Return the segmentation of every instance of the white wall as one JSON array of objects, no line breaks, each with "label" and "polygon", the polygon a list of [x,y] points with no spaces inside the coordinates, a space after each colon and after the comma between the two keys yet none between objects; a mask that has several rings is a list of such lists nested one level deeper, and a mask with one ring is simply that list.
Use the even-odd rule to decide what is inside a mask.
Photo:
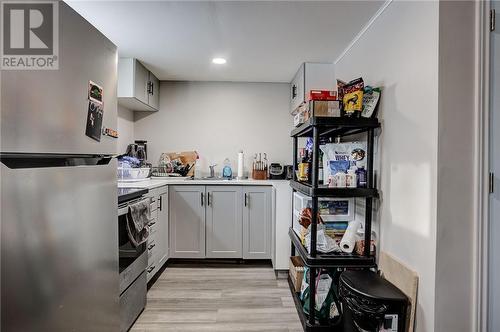
[{"label": "white wall", "polygon": [[267,152],[269,161],[291,164],[292,141],[289,135],[293,120],[289,113],[289,84],[275,83],[197,82],[161,82],[160,91],[160,109],[157,113],[136,112],[135,119],[134,134],[136,139],[144,139],[148,141],[148,161],[157,165],[160,154],[166,152],[193,150],[198,151],[203,171],[208,173],[208,163],[215,163],[219,165],[216,169],[220,172],[225,158],[230,158],[235,173],[238,149],[243,149],[246,156],[246,168],[250,168],[252,155],[257,152]]},{"label": "white wall", "polygon": [[[474,223],[478,222],[475,213],[475,169],[477,154],[475,150],[476,125],[475,88],[475,3],[471,1],[439,1],[439,128],[437,221],[435,320],[435,331],[451,331],[460,332],[477,331],[474,319],[474,311],[477,305],[474,301],[474,265],[475,243]],[[468,96],[464,98],[463,91],[467,91]]]},{"label": "white wall", "polygon": [[117,128],[119,136],[117,142],[117,154],[122,154],[126,152],[127,145],[134,142],[134,112],[118,104],[118,115]]},{"label": "white wall", "polygon": [[[492,33],[489,37],[491,38],[490,51],[490,66],[489,70],[491,79],[489,90],[490,95],[489,134],[489,151],[490,161],[488,167],[494,174],[494,193],[490,194],[489,207],[489,218],[487,231],[488,245],[487,250],[488,270],[488,283],[487,294],[488,309],[487,313],[488,317],[488,327],[493,331],[500,331],[500,288],[500,224],[499,220],[500,216],[500,180],[500,149],[498,148],[500,144],[500,33]],[[500,14],[500,1],[494,1],[490,4],[495,11]],[[500,29],[500,25],[497,25],[497,30]]]},{"label": "white wall", "polygon": [[381,249],[395,256],[419,274],[419,282],[416,331],[434,331],[434,316],[436,237],[437,164],[438,142],[438,20],[439,10],[437,2],[405,2],[393,1],[380,15],[340,61],[336,65],[337,78],[348,80],[362,76],[367,84],[384,87],[378,115],[382,122],[382,131],[379,140],[379,156],[378,185],[381,191],[380,224],[380,243]]}]

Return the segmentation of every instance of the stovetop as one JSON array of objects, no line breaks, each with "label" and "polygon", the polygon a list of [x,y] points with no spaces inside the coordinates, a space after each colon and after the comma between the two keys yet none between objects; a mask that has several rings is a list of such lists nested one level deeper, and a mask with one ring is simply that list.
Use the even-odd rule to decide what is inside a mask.
[{"label": "stovetop", "polygon": [[149,190],[148,189],[138,188],[118,188],[118,204],[141,197],[142,195],[147,194]]}]

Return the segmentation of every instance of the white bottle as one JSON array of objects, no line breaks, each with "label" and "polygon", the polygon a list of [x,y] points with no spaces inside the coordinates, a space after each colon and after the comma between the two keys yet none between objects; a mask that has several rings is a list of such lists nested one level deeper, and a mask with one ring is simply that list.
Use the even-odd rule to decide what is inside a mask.
[{"label": "white bottle", "polygon": [[335,181],[336,187],[341,188],[345,188],[346,186],[346,174],[342,172],[337,172],[335,175]]},{"label": "white bottle", "polygon": [[337,186],[336,179],[334,175],[329,175],[328,182],[328,186],[329,188],[333,188]]},{"label": "white bottle", "polygon": [[201,170],[201,166],[199,162],[200,161],[196,161],[194,168],[194,178],[200,178],[202,177]]},{"label": "white bottle", "polygon": [[346,180],[346,186],[350,188],[356,188],[357,186],[357,177],[355,171],[356,170],[350,169],[347,171]]},{"label": "white bottle", "polygon": [[238,154],[237,173],[237,179],[241,179],[240,180],[244,178],[244,155],[242,150],[240,150]]}]

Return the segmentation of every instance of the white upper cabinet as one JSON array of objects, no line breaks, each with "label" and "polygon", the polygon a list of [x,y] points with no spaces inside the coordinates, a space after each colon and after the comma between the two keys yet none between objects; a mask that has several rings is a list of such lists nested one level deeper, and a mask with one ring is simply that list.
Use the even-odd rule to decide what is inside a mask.
[{"label": "white upper cabinet", "polygon": [[157,110],[159,110],[159,90],[160,84],[159,79],[150,72],[149,71],[150,92],[148,101],[148,105]]},{"label": "white upper cabinet", "polygon": [[118,64],[118,88],[117,95],[119,104],[135,111],[158,111],[159,107],[159,80],[136,59],[132,58],[120,58]]},{"label": "white upper cabinet", "polygon": [[308,94],[310,90],[336,90],[336,84],[334,70],[334,63],[302,63],[291,83],[291,91],[290,95],[291,99],[290,104],[290,110],[293,114],[301,104],[305,102]]}]

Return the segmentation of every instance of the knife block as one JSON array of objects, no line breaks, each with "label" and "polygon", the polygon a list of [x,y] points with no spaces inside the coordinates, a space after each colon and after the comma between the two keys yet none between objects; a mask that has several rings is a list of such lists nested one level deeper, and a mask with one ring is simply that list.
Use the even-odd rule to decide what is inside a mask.
[{"label": "knife block", "polygon": [[267,178],[267,167],[263,170],[259,170],[253,169],[252,172],[252,179],[257,180],[266,180]]}]

